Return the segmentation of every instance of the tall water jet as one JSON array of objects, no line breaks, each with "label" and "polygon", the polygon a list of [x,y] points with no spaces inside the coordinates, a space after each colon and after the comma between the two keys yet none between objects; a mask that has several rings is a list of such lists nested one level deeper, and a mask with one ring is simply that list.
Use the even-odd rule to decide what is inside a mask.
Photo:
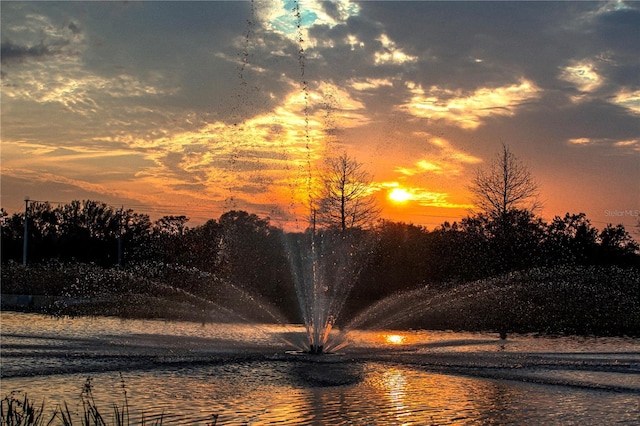
[{"label": "tall water jet", "polygon": [[[371,237],[365,231],[345,229],[344,219],[340,230],[329,228],[317,230],[314,219],[308,231],[289,234],[284,237],[301,315],[305,323],[307,338],[304,348],[307,352],[318,354],[340,348],[340,342],[331,341],[330,336],[345,302],[365,263],[369,249],[367,240]],[[322,196],[317,189],[319,178],[316,167],[321,155],[330,155],[329,142],[335,131],[333,116],[334,98],[327,103],[325,122],[328,138],[319,137],[315,102],[317,89],[307,72],[305,40],[307,36],[300,3],[294,0],[285,21],[293,21],[293,33],[288,34],[297,47],[297,76],[299,80],[300,104],[296,106],[301,119],[291,126],[298,134],[292,143],[295,149],[285,149],[283,159],[292,157],[285,167],[287,171],[294,165],[298,173],[295,178],[289,177],[281,182],[287,182],[291,196],[289,217],[284,220],[293,220],[298,230],[298,216],[309,206],[313,213],[320,208],[315,205]],[[249,90],[249,79],[258,75],[250,72],[253,58],[250,52],[255,34],[261,25],[256,25],[259,14],[251,2],[251,15],[243,35],[244,41],[238,71],[240,82],[238,99],[252,98],[253,92]],[[258,139],[252,135],[235,140],[231,163],[237,173],[246,170],[241,162],[247,162],[247,156],[262,152],[259,148],[251,150],[249,144]],[[234,128],[243,133],[250,129],[251,120],[243,120],[240,106],[247,107],[240,104],[233,110]],[[356,216],[349,210],[348,217]],[[234,210],[236,198],[232,198]],[[358,223],[350,226],[362,226]]]},{"label": "tall water jet", "polygon": [[349,230],[343,231],[331,228],[320,230],[309,230],[303,233],[294,233],[285,235],[285,241],[295,285],[308,340],[307,353],[318,354],[334,351],[343,343],[338,339],[333,341],[330,337],[334,326],[352,288],[366,264],[371,245],[370,234],[361,230]]}]

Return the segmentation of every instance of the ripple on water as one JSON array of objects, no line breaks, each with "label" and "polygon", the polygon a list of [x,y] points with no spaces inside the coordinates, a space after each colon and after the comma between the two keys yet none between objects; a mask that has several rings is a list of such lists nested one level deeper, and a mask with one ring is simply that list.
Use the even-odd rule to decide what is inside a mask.
[{"label": "ripple on water", "polygon": [[[281,328],[260,327],[256,331],[244,326],[212,325],[113,320],[55,320],[43,317],[2,313],[2,390],[23,390],[35,401],[44,401],[51,411],[64,400],[74,412],[81,412],[80,394],[88,375],[92,378],[95,400],[105,413],[112,413],[112,403],[123,404],[121,372],[133,420],[144,414],[147,421],[163,414],[165,424],[207,424],[218,414],[218,424],[430,424],[488,423],[497,424],[626,424],[635,424],[640,415],[639,392],[632,390],[633,381],[638,379],[639,352],[636,339],[590,340],[514,336],[502,343],[494,336],[469,333],[389,332],[357,332],[352,346],[345,349],[343,355],[332,357],[298,357],[285,354],[286,346],[276,340]],[[597,386],[608,383],[627,386],[614,392],[600,390]],[[404,337],[388,340],[389,335]],[[257,343],[263,334],[269,337]]]},{"label": "ripple on water", "polygon": [[[208,424],[216,414],[220,424],[271,424],[281,422],[292,424],[393,424],[412,423],[457,424],[466,422],[503,424],[578,423],[582,421],[592,424],[597,419],[609,424],[617,422],[633,424],[640,414],[637,402],[638,394],[607,392],[591,389],[543,385],[434,373],[400,364],[366,362],[362,364],[362,380],[352,384],[327,387],[304,384],[291,378],[302,363],[286,360],[207,365],[166,371],[131,371],[123,375],[132,418],[141,418],[143,408],[146,420],[163,414],[165,424]],[[44,397],[47,407],[54,407],[65,399],[73,409],[80,410],[79,396],[86,377],[79,375],[54,375],[45,377],[10,379],[4,381],[3,388],[16,386],[38,400]],[[111,413],[111,404],[123,402],[121,376],[116,373],[95,373],[92,377],[96,402],[107,413]]]}]

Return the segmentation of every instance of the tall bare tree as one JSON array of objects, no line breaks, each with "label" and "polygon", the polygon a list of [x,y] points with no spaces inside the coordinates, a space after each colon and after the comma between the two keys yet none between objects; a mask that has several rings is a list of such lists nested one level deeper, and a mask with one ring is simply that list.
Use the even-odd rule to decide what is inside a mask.
[{"label": "tall bare tree", "polygon": [[317,198],[316,205],[313,209],[313,222],[321,225],[338,227],[343,231],[347,229],[366,227],[379,217],[380,210],[370,190],[371,176],[356,159],[350,157],[345,153],[339,156],[328,158],[325,163],[325,167],[321,174],[321,180],[320,193]]},{"label": "tall bare tree", "polygon": [[503,144],[502,150],[488,167],[478,169],[469,190],[473,193],[475,205],[490,217],[498,218],[505,217],[510,210],[517,209],[524,209],[532,212],[540,207],[538,199],[538,186],[529,169]]}]

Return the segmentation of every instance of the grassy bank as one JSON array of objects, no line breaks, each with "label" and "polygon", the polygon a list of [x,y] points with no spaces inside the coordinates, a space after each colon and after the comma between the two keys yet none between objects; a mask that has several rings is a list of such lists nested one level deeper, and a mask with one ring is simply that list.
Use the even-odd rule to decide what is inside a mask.
[{"label": "grassy bank", "polygon": [[[476,331],[501,331],[526,333],[640,336],[640,271],[635,268],[622,268],[613,266],[567,267],[537,268],[464,284],[457,283],[435,288],[427,287],[405,292],[375,303],[352,320],[342,317],[342,325],[360,327],[442,329]],[[48,263],[26,267],[16,264],[5,265],[2,269],[2,293],[7,294],[36,294],[66,297],[49,306],[36,308],[41,312],[57,315],[105,315],[132,318],[156,318],[195,321],[285,322],[276,310],[253,294],[196,269],[160,264],[143,265],[126,269],[104,269],[94,265]]]},{"label": "grassy bank", "polygon": [[114,268],[105,269],[92,264],[51,262],[26,266],[15,263],[10,263],[2,266],[2,294],[41,295],[55,298],[55,302],[45,306],[26,303],[19,306],[3,306],[3,309],[10,309],[39,312],[55,315],[105,315],[125,318],[182,320],[199,322],[252,321],[270,322],[279,316],[256,296],[248,293],[240,286],[236,286],[208,273],[201,272],[197,269],[158,263],[151,263],[132,266],[126,269]]},{"label": "grassy bank", "polygon": [[392,297],[376,304],[355,318],[351,325],[360,327],[385,328],[389,327],[478,331],[497,331],[570,335],[623,336],[640,336],[640,270],[614,267],[556,267],[552,268],[538,268],[436,290],[426,287]]}]

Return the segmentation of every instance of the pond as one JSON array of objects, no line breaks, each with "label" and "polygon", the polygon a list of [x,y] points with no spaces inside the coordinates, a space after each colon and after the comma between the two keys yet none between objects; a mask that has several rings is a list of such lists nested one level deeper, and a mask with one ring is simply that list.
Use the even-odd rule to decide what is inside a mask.
[{"label": "pond", "polygon": [[305,334],[302,326],[247,324],[206,324],[152,320],[125,320],[114,318],[56,318],[34,314],[1,312],[2,397],[11,391],[25,391],[31,400],[45,402],[45,410],[52,411],[65,400],[73,413],[82,411],[81,392],[89,379],[96,402],[109,419],[114,402],[123,407],[125,390],[132,420],[163,418],[163,424],[212,424],[234,425],[249,424],[507,424],[636,424],[640,414],[640,340],[628,338],[547,337],[511,335],[504,341],[494,334],[421,331],[352,331],[348,336],[349,344],[335,354],[311,355],[296,352],[290,343]]}]

